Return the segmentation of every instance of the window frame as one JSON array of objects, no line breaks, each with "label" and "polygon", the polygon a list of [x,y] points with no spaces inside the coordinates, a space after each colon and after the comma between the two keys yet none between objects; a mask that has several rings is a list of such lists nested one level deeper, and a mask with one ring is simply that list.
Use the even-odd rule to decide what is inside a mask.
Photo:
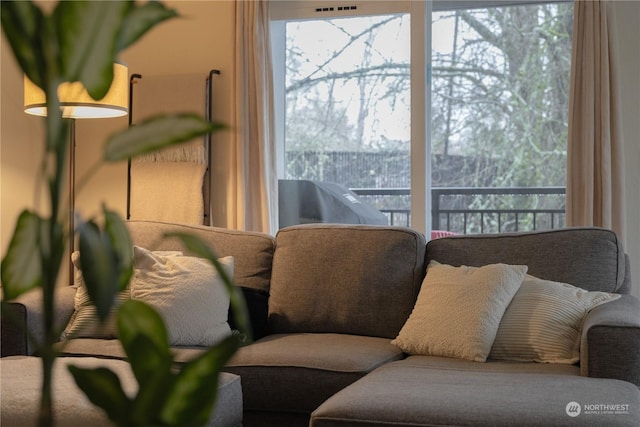
[{"label": "window frame", "polygon": [[[284,65],[285,27],[286,21],[293,21],[354,16],[374,15],[400,13],[409,13],[411,25],[410,107],[411,127],[410,161],[411,175],[411,227],[428,235],[431,225],[430,200],[430,180],[431,172],[428,125],[430,121],[430,98],[431,84],[426,59],[430,54],[429,32],[430,27],[425,24],[431,20],[431,2],[401,1],[382,2],[378,1],[349,1],[349,5],[357,6],[356,10],[338,10],[338,3],[323,1],[274,1],[270,3],[271,39],[274,73],[275,133],[277,151],[276,155],[278,178],[285,176],[284,166],[285,100],[284,94],[285,74]],[[329,8],[333,6],[335,10],[315,11],[318,9]]]},{"label": "window frame", "polygon": [[[285,26],[287,21],[316,20],[315,19],[400,13],[409,13],[411,29],[410,82],[411,134],[410,149],[410,196],[411,228],[428,235],[431,231],[431,134],[430,130],[431,116],[431,44],[432,40],[431,25],[433,12],[451,10],[569,2],[573,0],[488,0],[362,1],[336,2],[324,0],[320,1],[289,0],[269,2],[271,26],[270,26],[274,83],[275,125],[277,172],[279,178],[285,177],[285,118],[285,97],[284,93],[285,79],[285,49],[286,41]],[[349,4],[349,11],[343,7]]]}]

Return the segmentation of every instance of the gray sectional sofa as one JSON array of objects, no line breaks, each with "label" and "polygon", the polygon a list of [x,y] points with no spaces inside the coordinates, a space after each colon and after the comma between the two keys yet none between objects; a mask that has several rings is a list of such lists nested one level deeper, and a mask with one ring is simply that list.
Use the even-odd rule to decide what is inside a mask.
[{"label": "gray sectional sofa", "polygon": [[[377,226],[316,224],[283,228],[276,236],[214,228],[132,220],[129,225],[134,244],[154,250],[176,250],[177,242],[160,238],[167,231],[189,231],[207,240],[220,257],[231,255],[235,260],[234,282],[243,289],[250,310],[255,342],[238,350],[226,370],[241,377],[245,426],[326,426],[541,425],[640,425],[640,301],[630,295],[629,262],[614,232],[595,228],[571,228],[542,232],[448,237],[427,242],[422,234],[406,228]],[[497,263],[528,266],[527,273],[538,278],[571,284],[585,290],[621,294],[619,298],[594,307],[581,321],[578,363],[544,363],[488,359],[483,362],[437,355],[407,354],[394,341],[413,312],[430,261],[446,265],[477,267]],[[62,347],[65,355],[123,358],[117,339],[74,338]],[[28,294],[10,306],[32,330],[37,330],[40,319],[35,297]],[[2,354],[30,354],[33,350],[20,333],[3,324]],[[59,291],[59,322],[67,322],[73,311],[73,287]],[[176,357],[182,361],[202,350],[197,347],[176,347]],[[462,314],[469,307],[452,305],[447,311]],[[459,333],[453,320],[450,334]]]}]

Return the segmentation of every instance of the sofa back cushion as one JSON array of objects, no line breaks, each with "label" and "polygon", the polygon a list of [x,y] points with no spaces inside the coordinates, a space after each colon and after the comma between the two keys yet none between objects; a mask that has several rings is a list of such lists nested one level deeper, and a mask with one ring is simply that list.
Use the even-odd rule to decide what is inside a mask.
[{"label": "sofa back cushion", "polygon": [[528,274],[543,279],[570,284],[591,291],[629,293],[629,282],[625,278],[625,255],[620,241],[614,232],[599,228],[580,228],[576,227],[544,231],[507,234],[487,234],[458,236],[432,240],[427,245],[427,262],[435,260],[443,264],[477,266],[495,263],[519,264],[528,265]]},{"label": "sofa back cushion", "polygon": [[[232,256],[234,260],[234,283],[241,288],[248,308],[254,340],[267,334],[267,306],[275,241],[273,237],[262,233],[232,230],[207,226],[187,225],[141,220],[132,220],[127,223],[134,244],[150,250],[178,250],[183,251],[185,255],[194,255],[182,246],[181,242],[174,238],[168,239],[163,237],[166,233],[181,232],[189,233],[199,237],[209,244],[219,258]],[[235,328],[235,318],[230,309],[229,318],[230,327]]]},{"label": "sofa back cushion", "polygon": [[150,250],[181,250],[187,255],[193,255],[182,246],[181,242],[174,238],[163,238],[166,233],[184,232],[192,234],[202,239],[209,244],[219,258],[233,255],[235,264],[234,271],[234,281],[236,285],[268,292],[270,280],[271,267],[274,249],[274,240],[272,236],[260,233],[230,230],[221,228],[193,225],[184,225],[151,221],[134,220],[126,222],[134,244]]},{"label": "sofa back cushion", "polygon": [[270,331],[276,333],[310,332],[338,333],[395,338],[413,308],[424,273],[425,240],[423,235],[407,228],[364,225],[309,224],[281,229],[276,236],[276,249],[274,255],[268,318]]}]

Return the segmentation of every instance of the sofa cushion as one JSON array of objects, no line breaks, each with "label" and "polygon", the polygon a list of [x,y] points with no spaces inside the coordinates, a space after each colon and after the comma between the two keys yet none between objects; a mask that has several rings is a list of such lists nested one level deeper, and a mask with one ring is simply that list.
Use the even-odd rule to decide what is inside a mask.
[{"label": "sofa cushion", "polygon": [[91,357],[92,356],[111,359],[125,359],[126,357],[119,339],[85,338],[74,338],[56,343],[55,348],[61,355],[66,356]]},{"label": "sofa cushion", "polygon": [[[113,424],[102,410],[92,404],[76,384],[67,368],[68,364],[88,369],[106,367],[116,373],[125,392],[131,395],[137,391],[138,386],[128,362],[115,360],[106,360],[102,358],[80,358],[64,357],[59,359],[54,366],[52,390],[54,415],[57,426],[112,426]],[[1,395],[0,424],[8,426],[21,426],[36,425],[41,389],[42,371],[42,361],[36,357],[11,357],[0,359],[1,382]],[[227,373],[221,373],[219,377],[217,398],[207,426],[221,426],[238,427],[242,425],[242,396],[241,379],[237,376]]]},{"label": "sofa cushion", "polygon": [[240,348],[227,365],[225,371],[240,375],[242,379],[245,410],[254,411],[262,410],[280,412],[305,413],[309,414],[321,403],[336,392],[387,362],[399,359],[403,356],[401,351],[391,344],[389,339],[341,334],[276,334],[261,339],[248,346]]},{"label": "sofa cushion", "polygon": [[[579,376],[577,367],[568,365],[498,362],[479,363],[453,359],[446,360],[424,356],[416,356],[384,365],[330,398],[312,413],[311,427],[419,426],[446,425],[501,426],[584,425],[631,426],[640,425],[640,390],[631,383],[619,380],[590,378]],[[609,410],[600,405],[612,405]],[[579,406],[580,414],[575,416]]]},{"label": "sofa cushion", "polygon": [[527,270],[526,266],[512,266],[504,264],[493,264],[480,267],[454,267],[431,261],[430,263],[413,311],[397,337],[392,343],[398,346],[406,353],[428,355],[454,357],[484,362],[491,350],[502,316],[522,282]]},{"label": "sofa cushion", "polygon": [[254,232],[242,231],[213,227],[193,225],[172,224],[154,221],[131,220],[126,222],[133,244],[155,251],[164,250],[176,250],[183,251],[185,255],[192,255],[176,238],[164,238],[166,233],[185,232],[192,234],[204,240],[214,251],[218,257],[233,256],[235,261],[234,270],[234,283],[239,286],[262,290],[268,292],[271,273],[272,260],[274,248],[274,238],[266,234]]},{"label": "sofa cushion", "polygon": [[281,229],[276,236],[276,250],[274,255],[269,308],[269,327],[273,333],[323,332],[394,338],[412,310],[424,273],[424,260],[425,240],[423,235],[410,229],[397,227],[353,225],[310,224]]},{"label": "sofa cushion", "polygon": [[456,236],[432,240],[427,245],[427,261],[434,260],[444,264],[478,266],[495,263],[528,265],[528,273],[539,278],[570,284],[587,290],[622,293],[628,293],[629,281],[625,280],[625,255],[621,243],[613,231],[599,228],[580,228],[576,227],[534,232],[491,234]]},{"label": "sofa cushion", "polygon": [[590,292],[572,285],[539,279],[528,274],[508,307],[502,319],[489,357],[495,359],[551,363],[575,363],[579,361],[581,332],[584,318],[591,309],[603,303],[617,299],[622,295],[602,292]]},{"label": "sofa cushion", "polygon": [[[92,356],[109,359],[126,359],[126,355],[120,341],[116,339],[76,338],[63,342],[56,343],[56,349],[62,356],[88,357]],[[175,363],[184,363],[193,359],[199,356],[207,350],[207,347],[199,346],[172,346],[171,349]]]}]

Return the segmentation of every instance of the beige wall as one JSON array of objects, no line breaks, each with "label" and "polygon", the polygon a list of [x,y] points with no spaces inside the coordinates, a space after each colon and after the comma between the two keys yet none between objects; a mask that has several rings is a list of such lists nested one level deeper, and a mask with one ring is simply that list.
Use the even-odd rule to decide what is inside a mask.
[{"label": "beige wall", "polygon": [[0,252],[3,256],[10,239],[19,213],[27,207],[31,208],[37,205],[43,212],[48,207],[40,200],[36,200],[36,194],[34,190],[42,156],[43,146],[43,129],[41,121],[25,114],[23,110],[23,75],[16,63],[3,36],[0,46],[0,157],[0,236],[1,243]]},{"label": "beige wall", "polygon": [[[128,65],[130,73],[142,74],[143,78],[156,75],[167,76],[202,73],[203,82],[211,69],[219,69],[222,73],[214,78],[214,119],[230,124],[232,110],[231,93],[234,64],[234,3],[230,1],[166,1],[165,4],[178,10],[180,17],[161,24],[155,28],[141,40],[122,54],[121,60]],[[126,164],[104,166],[91,180],[87,186],[78,196],[77,205],[86,215],[98,209],[102,200],[107,200],[110,207],[117,209],[123,217],[126,212]],[[87,121],[78,125],[77,161],[78,177],[100,159],[102,142],[111,130],[127,126],[127,121],[112,120]],[[212,170],[214,201],[213,221],[215,225],[224,225],[225,212],[218,207],[224,206],[226,188],[225,175],[220,166],[226,164],[215,160],[227,157],[227,148],[230,143],[230,132],[215,133],[212,144],[214,162]]]},{"label": "beige wall", "polygon": [[[121,59],[129,65],[130,71],[145,75],[165,75],[206,73],[213,68],[221,69],[221,76],[216,79],[214,109],[216,119],[231,124],[233,107],[232,94],[234,70],[234,3],[230,1],[169,1],[169,5],[177,8],[183,17],[160,25],[136,45],[124,52]],[[0,249],[4,255],[18,212],[24,208],[34,206],[34,186],[42,140],[42,133],[39,120],[22,113],[22,84],[21,75],[3,39],[1,49],[0,186],[1,208]],[[622,86],[623,120],[626,156],[626,179],[628,231],[626,238],[626,247],[632,259],[633,269],[634,293],[640,297],[640,193],[640,44],[640,2],[616,1],[613,6],[617,20],[616,35],[619,45],[618,59]],[[86,216],[96,212],[103,200],[124,215],[126,208],[126,164],[102,166],[78,193],[76,206]],[[78,178],[94,168],[99,159],[104,138],[110,132],[126,126],[126,118],[79,122],[77,128],[77,162]],[[230,132],[214,135],[214,162],[213,167],[214,195],[214,224],[225,225],[226,178],[222,166],[228,157]]]}]

